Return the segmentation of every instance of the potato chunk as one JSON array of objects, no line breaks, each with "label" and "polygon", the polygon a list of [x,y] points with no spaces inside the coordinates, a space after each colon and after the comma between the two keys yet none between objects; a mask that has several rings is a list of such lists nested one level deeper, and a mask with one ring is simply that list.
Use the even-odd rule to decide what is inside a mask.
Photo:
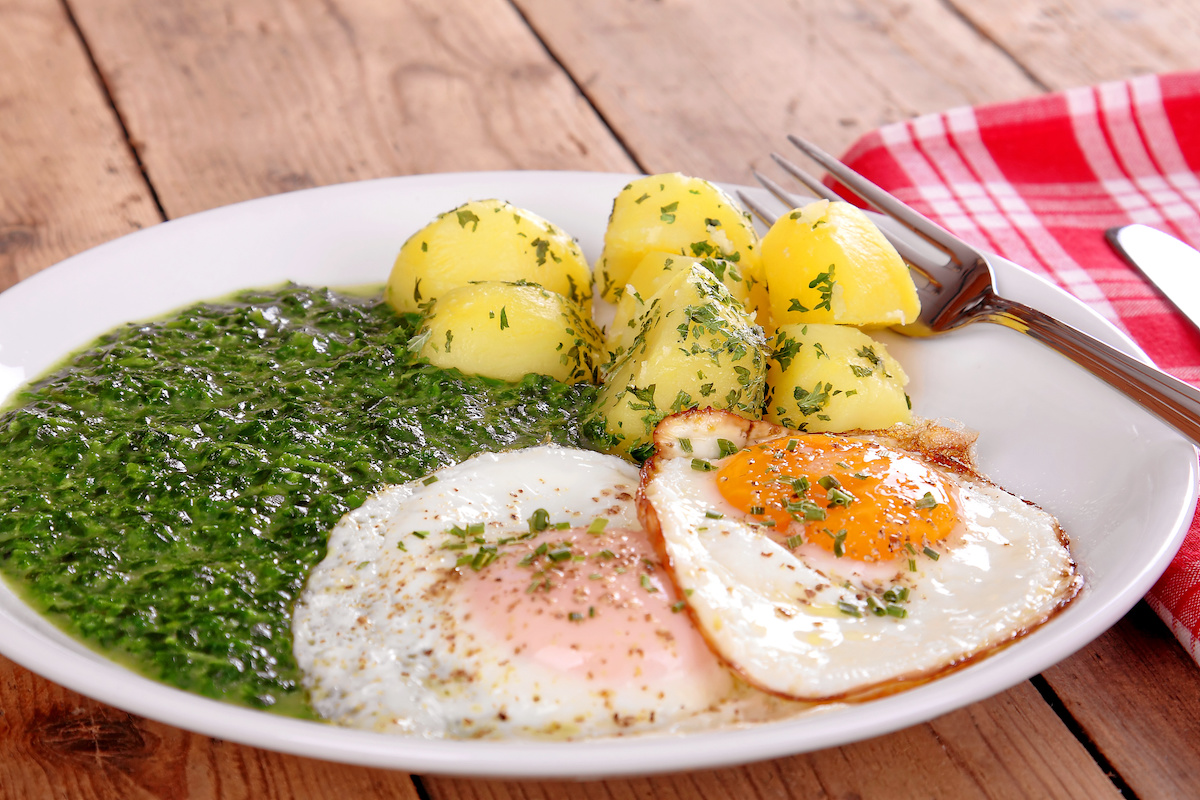
[{"label": "potato chunk", "polygon": [[611,358],[628,349],[639,331],[638,322],[645,310],[648,299],[681,273],[689,271],[694,266],[699,266],[709,271],[723,283],[733,297],[745,306],[750,300],[750,287],[737,264],[726,260],[709,257],[699,258],[663,252],[653,252],[646,255],[631,275],[625,291],[617,302],[614,317],[607,330],[606,343]]},{"label": "potato chunk", "polygon": [[446,291],[472,282],[490,280],[534,283],[567,297],[590,313],[592,290],[591,271],[577,243],[558,227],[533,213],[499,200],[492,199],[471,202],[442,214],[407,240],[401,248],[385,289],[385,300],[400,313],[419,311],[422,304],[438,298]]},{"label": "potato chunk", "polygon": [[408,345],[420,358],[442,368],[456,368],[464,372],[507,381],[517,381],[529,373],[544,374],[565,382],[598,382],[597,369],[602,347],[600,332],[575,302],[535,285],[489,281],[476,283],[446,291],[429,305],[424,323]]},{"label": "potato chunk", "polygon": [[646,310],[637,323],[638,332],[630,347],[610,365],[594,412],[603,418],[615,452],[639,458],[646,456],[653,427],[670,413],[694,407],[727,409],[753,419],[760,418],[765,389],[767,353],[765,338],[748,313],[711,272],[697,265],[677,275],[646,302]]},{"label": "potato chunk", "polygon": [[811,432],[839,432],[857,429],[873,430],[912,420],[909,400],[904,390],[908,378],[898,362],[890,356],[883,344],[854,327],[813,323],[780,326],[773,337],[768,377],[768,395],[765,419],[792,429]]},{"label": "potato chunk", "polygon": [[791,323],[833,323],[860,326],[887,326],[914,322],[921,308],[910,272],[892,245],[861,210],[847,203],[819,200],[779,218],[762,239],[762,261],[768,287],[771,315],[776,326]]},{"label": "potato chunk", "polygon": [[753,282],[762,282],[757,234],[749,217],[726,193],[708,181],[673,172],[640,178],[627,185],[616,197],[606,231],[603,251],[598,266],[601,296],[611,301],[619,299],[632,274],[649,252],[663,252],[702,258],[710,256],[737,263],[744,277]]}]

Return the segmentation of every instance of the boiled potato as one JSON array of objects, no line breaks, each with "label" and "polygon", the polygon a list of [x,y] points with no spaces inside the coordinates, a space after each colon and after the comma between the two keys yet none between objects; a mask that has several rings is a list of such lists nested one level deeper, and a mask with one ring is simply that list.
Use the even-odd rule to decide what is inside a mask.
[{"label": "boiled potato", "polygon": [[706,269],[696,265],[679,274],[646,301],[646,311],[638,321],[638,333],[627,350],[610,366],[594,412],[603,419],[614,452],[644,458],[648,453],[651,431],[668,414],[695,407],[725,408],[752,419],[760,418],[765,389],[767,345],[760,328],[720,281]]},{"label": "boiled potato", "polygon": [[408,345],[420,358],[436,366],[508,381],[518,381],[528,373],[547,375],[565,382],[597,382],[597,367],[603,345],[599,331],[576,303],[555,292],[529,284],[489,281],[470,284],[443,292],[429,307],[424,323]]},{"label": "boiled potato", "polygon": [[860,326],[885,326],[910,323],[916,319],[920,309],[916,289],[908,269],[892,245],[861,210],[847,203],[819,200],[779,218],[763,238],[761,250],[763,268],[768,286],[771,317],[775,325],[794,323],[833,323]]},{"label": "boiled potato", "polygon": [[555,225],[528,211],[499,200],[472,201],[442,214],[407,240],[399,252],[385,289],[385,300],[400,313],[417,312],[425,302],[439,298],[445,291],[477,281],[492,280],[534,283],[561,294],[577,303],[590,313],[592,278],[587,262],[576,242]]},{"label": "boiled potato", "polygon": [[854,327],[814,323],[779,326],[772,341],[772,354],[769,360],[768,391],[765,418],[788,428],[811,432],[839,432],[858,429],[873,430],[912,420],[909,400],[904,390],[908,379],[899,363],[889,355],[883,344]]},{"label": "boiled potato", "polygon": [[679,274],[688,271],[694,266],[702,267],[721,280],[732,296],[744,305],[749,301],[750,288],[738,265],[727,260],[708,257],[698,258],[663,252],[653,252],[646,255],[631,275],[625,291],[617,302],[614,317],[608,328],[606,342],[611,358],[627,350],[638,333],[637,324],[645,310],[647,300]]},{"label": "boiled potato", "polygon": [[762,282],[757,234],[748,215],[739,209],[727,194],[708,181],[675,173],[642,177],[627,185],[616,197],[606,231],[598,272],[601,295],[612,302],[619,299],[632,274],[649,252],[661,252],[697,257],[716,257],[737,263],[743,276],[750,282]]}]

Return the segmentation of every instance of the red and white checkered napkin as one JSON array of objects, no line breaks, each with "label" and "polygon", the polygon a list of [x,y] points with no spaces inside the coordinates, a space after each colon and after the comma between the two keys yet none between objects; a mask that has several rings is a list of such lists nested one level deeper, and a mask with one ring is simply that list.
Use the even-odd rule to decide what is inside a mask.
[{"label": "red and white checkered napkin", "polygon": [[[1110,227],[1136,221],[1158,227],[1200,248],[1200,71],[1133,79],[986,107],[962,108],[890,125],[863,137],[842,157],[846,163],[962,238],[988,251],[999,253],[1055,282],[1127,332],[1163,370],[1200,387],[1200,334],[1134,270],[1112,251],[1101,234]],[[1146,598],[1192,655],[1200,663],[1200,515],[1196,516],[1180,552]]]}]

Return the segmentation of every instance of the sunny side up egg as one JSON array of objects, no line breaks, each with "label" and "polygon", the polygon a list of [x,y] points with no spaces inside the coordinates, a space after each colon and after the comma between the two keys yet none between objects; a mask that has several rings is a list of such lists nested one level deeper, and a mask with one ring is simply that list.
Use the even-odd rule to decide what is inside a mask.
[{"label": "sunny side up egg", "polygon": [[691,622],[636,516],[637,469],[615,457],[553,445],[496,454],[481,454],[421,481],[387,488],[344,517],[332,531],[326,558],[314,569],[293,613],[294,650],[315,710],[326,719],[350,727],[428,737],[536,737],[571,738],[696,729],[789,716],[805,707],[754,691],[721,664]]},{"label": "sunny side up egg", "polygon": [[752,685],[781,696],[810,701],[855,698],[902,688],[994,649],[1040,625],[1076,595],[1082,583],[1055,518],[976,474],[968,459],[972,438],[932,425],[861,436],[831,436],[801,433],[717,411],[694,411],[667,418],[655,432],[656,453],[643,472],[640,512],[699,630],[722,659]]}]

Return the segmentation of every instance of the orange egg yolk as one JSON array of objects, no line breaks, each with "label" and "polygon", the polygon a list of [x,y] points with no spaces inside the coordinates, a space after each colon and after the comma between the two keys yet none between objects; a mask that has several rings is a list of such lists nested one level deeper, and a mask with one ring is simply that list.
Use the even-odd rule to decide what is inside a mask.
[{"label": "orange egg yolk", "polygon": [[957,491],[946,477],[912,456],[877,444],[821,434],[803,434],[760,443],[734,454],[716,473],[718,490],[729,503],[764,524],[773,525],[776,532],[791,538],[802,528],[802,541],[817,544],[835,554],[863,561],[878,561],[918,553],[925,547],[944,540],[958,520]]}]

